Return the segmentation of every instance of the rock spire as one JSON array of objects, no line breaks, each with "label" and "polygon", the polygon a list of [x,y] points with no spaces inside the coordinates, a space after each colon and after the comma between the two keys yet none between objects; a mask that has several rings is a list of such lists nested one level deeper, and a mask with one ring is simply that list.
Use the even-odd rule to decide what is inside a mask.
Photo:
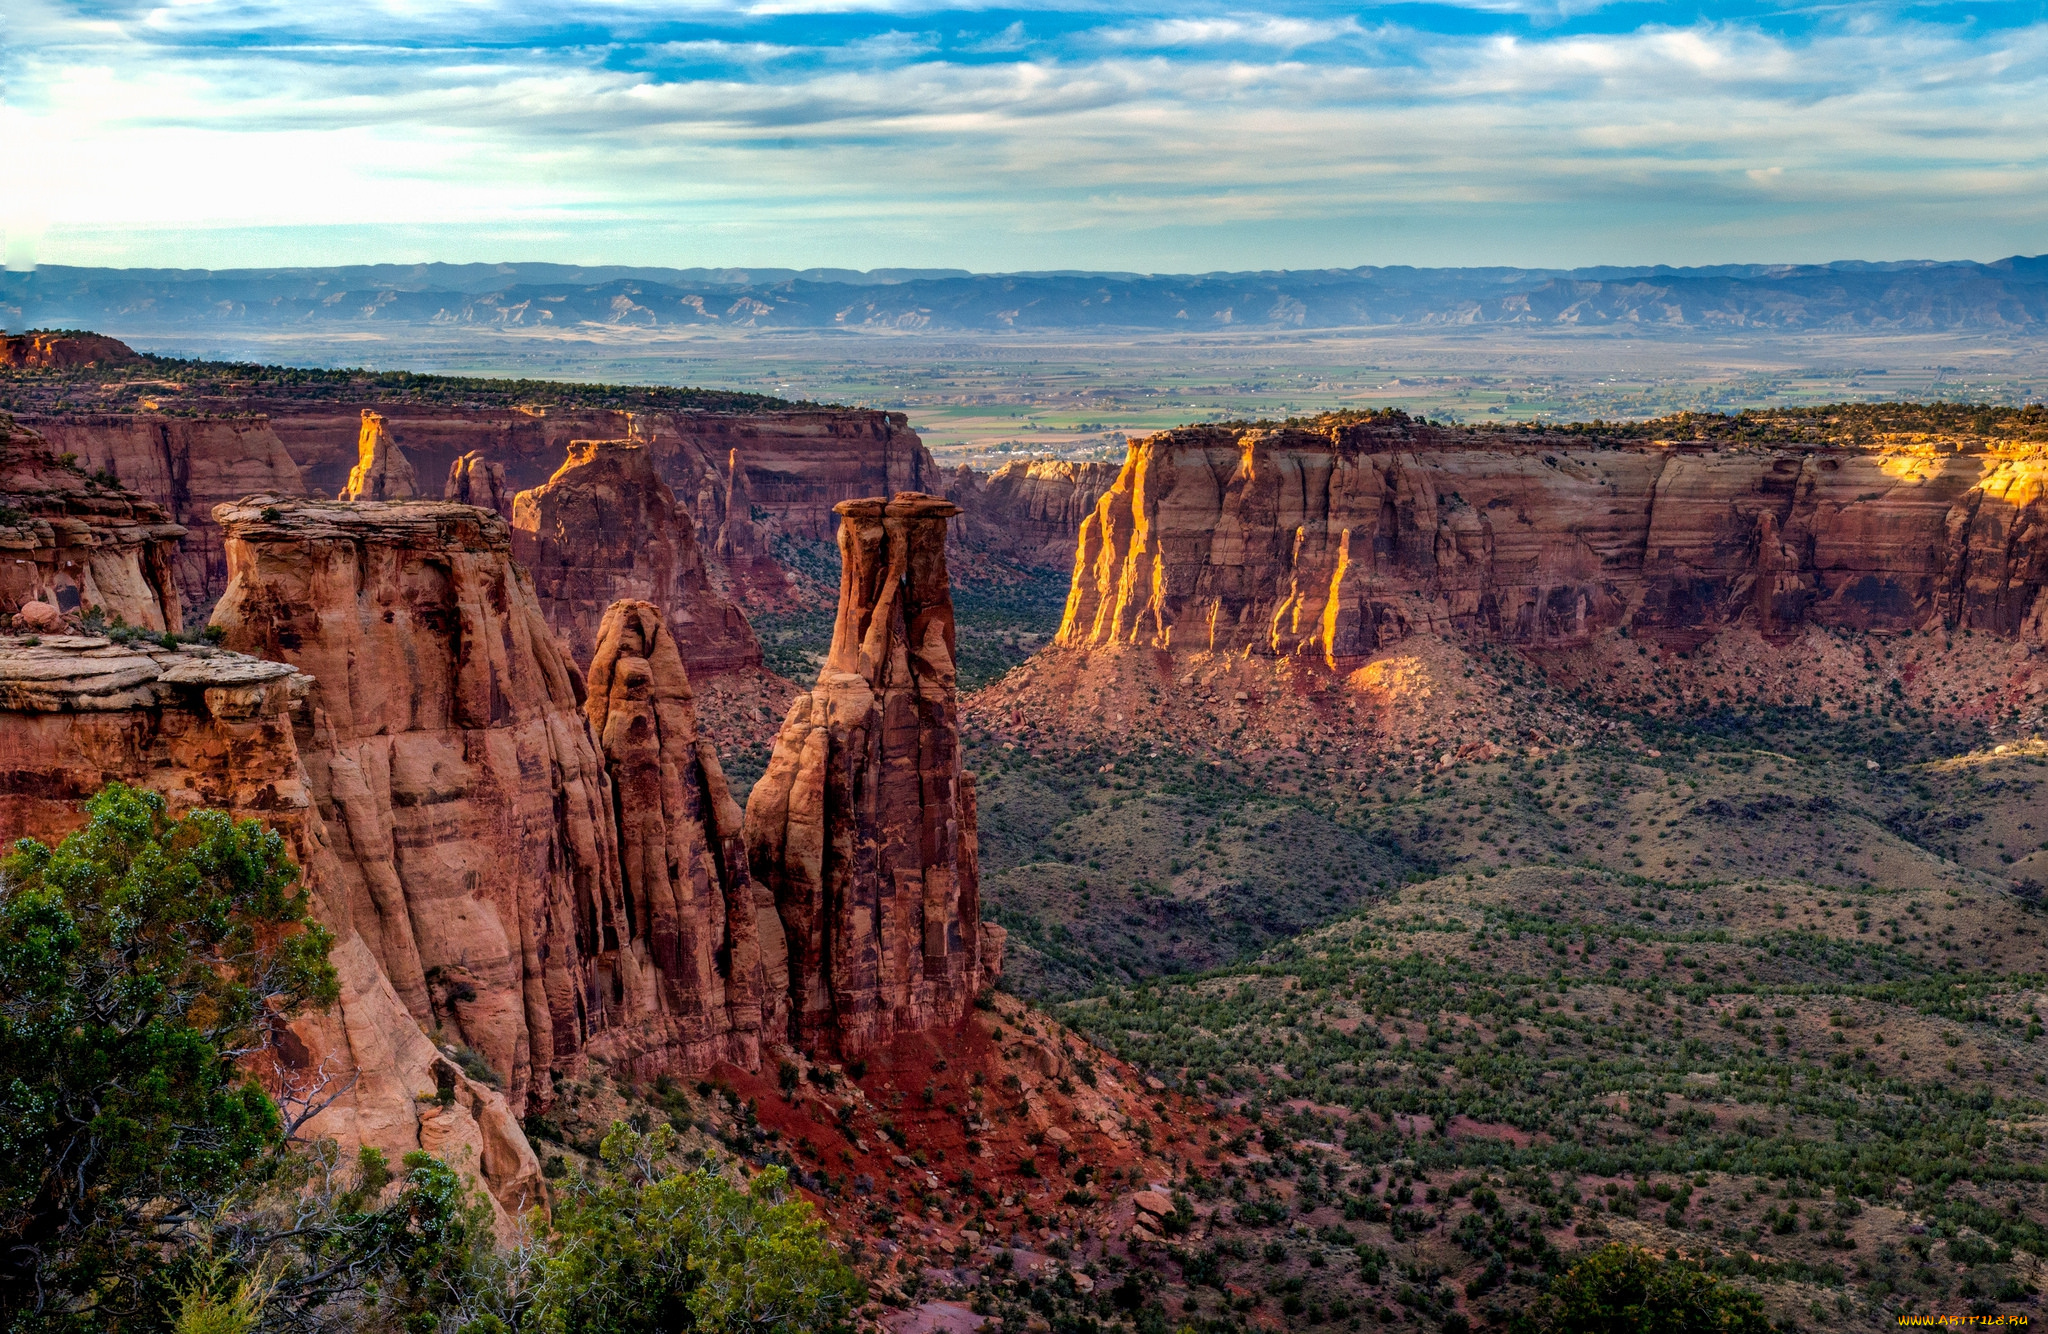
[{"label": "rock spire", "polygon": [[343,501],[379,501],[412,499],[419,495],[414,470],[388,431],[384,416],[369,409],[363,409],[358,443],[358,460],[339,496]]},{"label": "rock spire", "polygon": [[960,763],[953,612],[945,557],[947,520],[961,511],[953,503],[918,492],[839,503],[842,580],[832,649],[813,689],[796,700],[780,730],[767,771],[749,797],[745,828],[755,871],[770,887],[787,931],[793,1028],[800,1046],[850,1057],[904,1032],[952,1023],[999,970],[1002,931],[980,923],[974,791]]}]

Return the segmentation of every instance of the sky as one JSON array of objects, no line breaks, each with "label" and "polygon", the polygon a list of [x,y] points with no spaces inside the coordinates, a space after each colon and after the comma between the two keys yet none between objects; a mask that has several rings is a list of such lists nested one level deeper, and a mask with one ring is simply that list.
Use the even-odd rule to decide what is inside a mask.
[{"label": "sky", "polygon": [[9,267],[46,263],[185,267],[443,261],[1189,271],[1396,264],[1541,266],[1997,257],[2048,251],[2048,0],[1982,5],[1741,0],[1707,7],[1614,0],[1471,0],[1355,6],[1080,0],[980,7],[924,0],[512,0],[5,1],[0,7],[0,222]]}]

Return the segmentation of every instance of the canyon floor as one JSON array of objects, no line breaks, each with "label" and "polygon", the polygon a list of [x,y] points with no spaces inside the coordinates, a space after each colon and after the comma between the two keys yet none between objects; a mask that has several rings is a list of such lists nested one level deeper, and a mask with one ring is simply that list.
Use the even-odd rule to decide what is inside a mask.
[{"label": "canyon floor", "polygon": [[972,697],[986,911],[1011,931],[1005,985],[1182,1098],[1200,1099],[1191,1154],[1167,1183],[1193,1210],[1186,1233],[1127,1255],[1172,1315],[1201,1328],[1498,1327],[1576,1253],[1617,1238],[1691,1253],[1763,1295],[1774,1319],[1800,1329],[1890,1328],[1901,1310],[2032,1312],[2048,1222],[2048,1055],[2039,1006],[2048,964],[2040,891],[2048,861],[2048,749],[1998,647],[1965,637],[1816,635],[1787,652],[1729,641],[1659,663],[1622,641],[1545,664],[1459,642],[1403,643],[1412,680],[1436,682],[1399,737],[1353,714],[1347,682],[1254,660],[1211,663],[1208,689],[1145,668],[1107,683],[1076,678],[1051,650]]}]

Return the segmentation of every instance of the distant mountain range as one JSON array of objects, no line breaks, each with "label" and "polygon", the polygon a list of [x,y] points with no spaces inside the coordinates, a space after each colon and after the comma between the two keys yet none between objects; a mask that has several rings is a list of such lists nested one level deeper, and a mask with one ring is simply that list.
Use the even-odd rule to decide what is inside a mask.
[{"label": "distant mountain range", "polygon": [[1051,272],[980,275],[952,269],[680,269],[540,264],[442,264],[222,270],[102,269],[55,266],[0,274],[0,328],[88,327],[119,336],[203,329],[275,330],[379,326],[526,329],[585,325],[966,333],[1481,326],[1578,327],[1698,332],[1967,330],[2038,333],[2048,329],[2048,255],[1983,263],[1927,261],[1574,269],[1376,267],[1187,275]]}]

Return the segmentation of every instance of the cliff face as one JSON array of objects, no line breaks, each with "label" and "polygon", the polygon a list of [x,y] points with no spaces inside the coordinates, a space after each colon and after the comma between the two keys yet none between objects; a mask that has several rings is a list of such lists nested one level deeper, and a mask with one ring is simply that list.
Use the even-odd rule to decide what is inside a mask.
[{"label": "cliff face", "polygon": [[[108,617],[158,632],[182,629],[181,599],[174,571],[178,542],[186,533],[161,507],[117,486],[106,486],[61,458],[46,439],[0,416],[0,614],[22,613],[48,628],[61,614],[99,607]],[[38,602],[49,610],[31,609]]]},{"label": "cliff face", "polygon": [[289,1110],[333,1097],[303,1133],[383,1149],[394,1161],[415,1147],[437,1152],[489,1190],[502,1225],[544,1197],[538,1164],[503,1096],[467,1078],[432,1042],[400,1001],[356,926],[355,915],[297,748],[292,716],[314,684],[288,665],[190,645],[176,651],[126,649],[99,637],[45,636],[37,647],[0,637],[0,825],[10,837],[59,838],[82,824],[79,802],[113,780],[157,789],[175,814],[203,805],[262,820],[284,835],[312,896],[314,915],[332,930],[341,998],[334,1010],[298,1018],[259,1061],[259,1075]]},{"label": "cliff face", "polygon": [[[703,532],[715,535],[724,527],[732,457],[737,452],[750,502],[766,511],[778,531],[813,541],[831,541],[834,528],[833,504],[855,496],[937,485],[931,457],[902,414],[855,409],[793,409],[752,413],[654,412],[569,408],[451,408],[393,403],[376,405],[388,432],[423,476],[444,476],[459,456],[473,452],[502,465],[514,492],[547,482],[571,440],[632,438],[647,445],[656,468]],[[312,488],[334,495],[359,457],[357,409],[335,404],[264,398],[241,406],[267,415]]]},{"label": "cliff face", "polygon": [[569,1061],[615,1019],[626,991],[614,958],[633,935],[621,892],[611,793],[584,719],[582,682],[541,615],[529,580],[510,561],[510,531],[494,514],[444,502],[343,503],[257,495],[215,511],[226,534],[231,583],[213,618],[231,648],[290,663],[316,678],[298,740],[339,861],[338,893],[406,1008],[420,1023],[457,1033],[504,1077],[511,1106],[523,1110],[541,1073]]},{"label": "cliff face", "polygon": [[193,531],[177,566],[181,595],[187,606],[210,606],[226,587],[225,559],[212,507],[252,493],[340,495],[357,486],[353,499],[399,499],[423,494],[418,478],[445,478],[462,493],[444,495],[508,514],[511,494],[548,483],[572,440],[636,439],[648,449],[654,466],[711,550],[712,575],[742,606],[780,606],[798,594],[772,552],[778,536],[820,543],[831,539],[835,502],[880,491],[937,488],[939,471],[901,414],[842,409],[795,409],[750,413],[444,406],[277,398],[202,398],[185,395],[178,417],[145,412],[44,415],[28,420],[61,452],[74,452],[88,469],[105,468]]},{"label": "cliff face", "polygon": [[33,424],[55,453],[73,453],[84,470],[110,472],[130,491],[164,508],[171,520],[189,530],[177,550],[174,565],[179,598],[186,608],[209,608],[226,587],[226,561],[220,531],[211,518],[213,506],[254,492],[297,494],[305,490],[298,468],[265,418],[257,417],[172,417],[151,413],[117,414],[108,413],[34,418]]},{"label": "cliff face", "polygon": [[1770,638],[1789,639],[1810,624],[1898,632],[1938,622],[2008,635],[2042,633],[2037,605],[2048,552],[2039,450],[1982,443],[1966,448],[1907,438],[1865,447],[1718,448],[1512,436],[1471,437],[1373,424],[1319,430],[1188,428],[1136,443],[1113,487],[1083,524],[1060,644],[1076,649],[1123,645],[1307,656],[1342,669],[1421,628],[1453,629],[1532,649],[1576,648],[1619,626],[1659,644],[1688,649],[1745,618]]},{"label": "cliff face", "polygon": [[518,493],[512,500],[513,556],[532,574],[541,609],[579,661],[590,661],[607,608],[619,600],[645,601],[658,607],[673,628],[688,670],[698,676],[761,666],[761,646],[739,610],[712,589],[690,517],[657,472],[650,448],[636,440],[571,441],[567,459],[544,486]]},{"label": "cliff face", "polygon": [[663,1070],[704,1071],[720,1060],[760,1069],[763,1043],[787,1038],[786,945],[772,897],[750,874],[739,807],[730,792],[715,749],[699,730],[690,681],[666,615],[653,603],[626,601],[611,606],[603,618],[590,671],[586,714],[610,775],[626,913],[624,941],[616,953],[620,1025],[598,1040],[605,1053],[650,1075]]},{"label": "cliff face", "polygon": [[950,475],[945,494],[967,511],[965,545],[994,551],[1023,565],[1062,570],[1071,569],[1077,535],[1101,497],[1111,489],[1122,468],[1114,463],[1016,459],[985,477],[962,467]]},{"label": "cliff face", "polygon": [[794,703],[776,739],[769,766],[747,802],[746,833],[755,873],[770,886],[788,936],[793,1030],[806,1048],[856,1055],[907,1031],[951,1023],[1000,968],[1001,930],[980,923],[973,786],[959,759],[953,616],[946,566],[946,523],[958,506],[915,492],[839,504],[842,584],[832,649],[815,687]]}]

